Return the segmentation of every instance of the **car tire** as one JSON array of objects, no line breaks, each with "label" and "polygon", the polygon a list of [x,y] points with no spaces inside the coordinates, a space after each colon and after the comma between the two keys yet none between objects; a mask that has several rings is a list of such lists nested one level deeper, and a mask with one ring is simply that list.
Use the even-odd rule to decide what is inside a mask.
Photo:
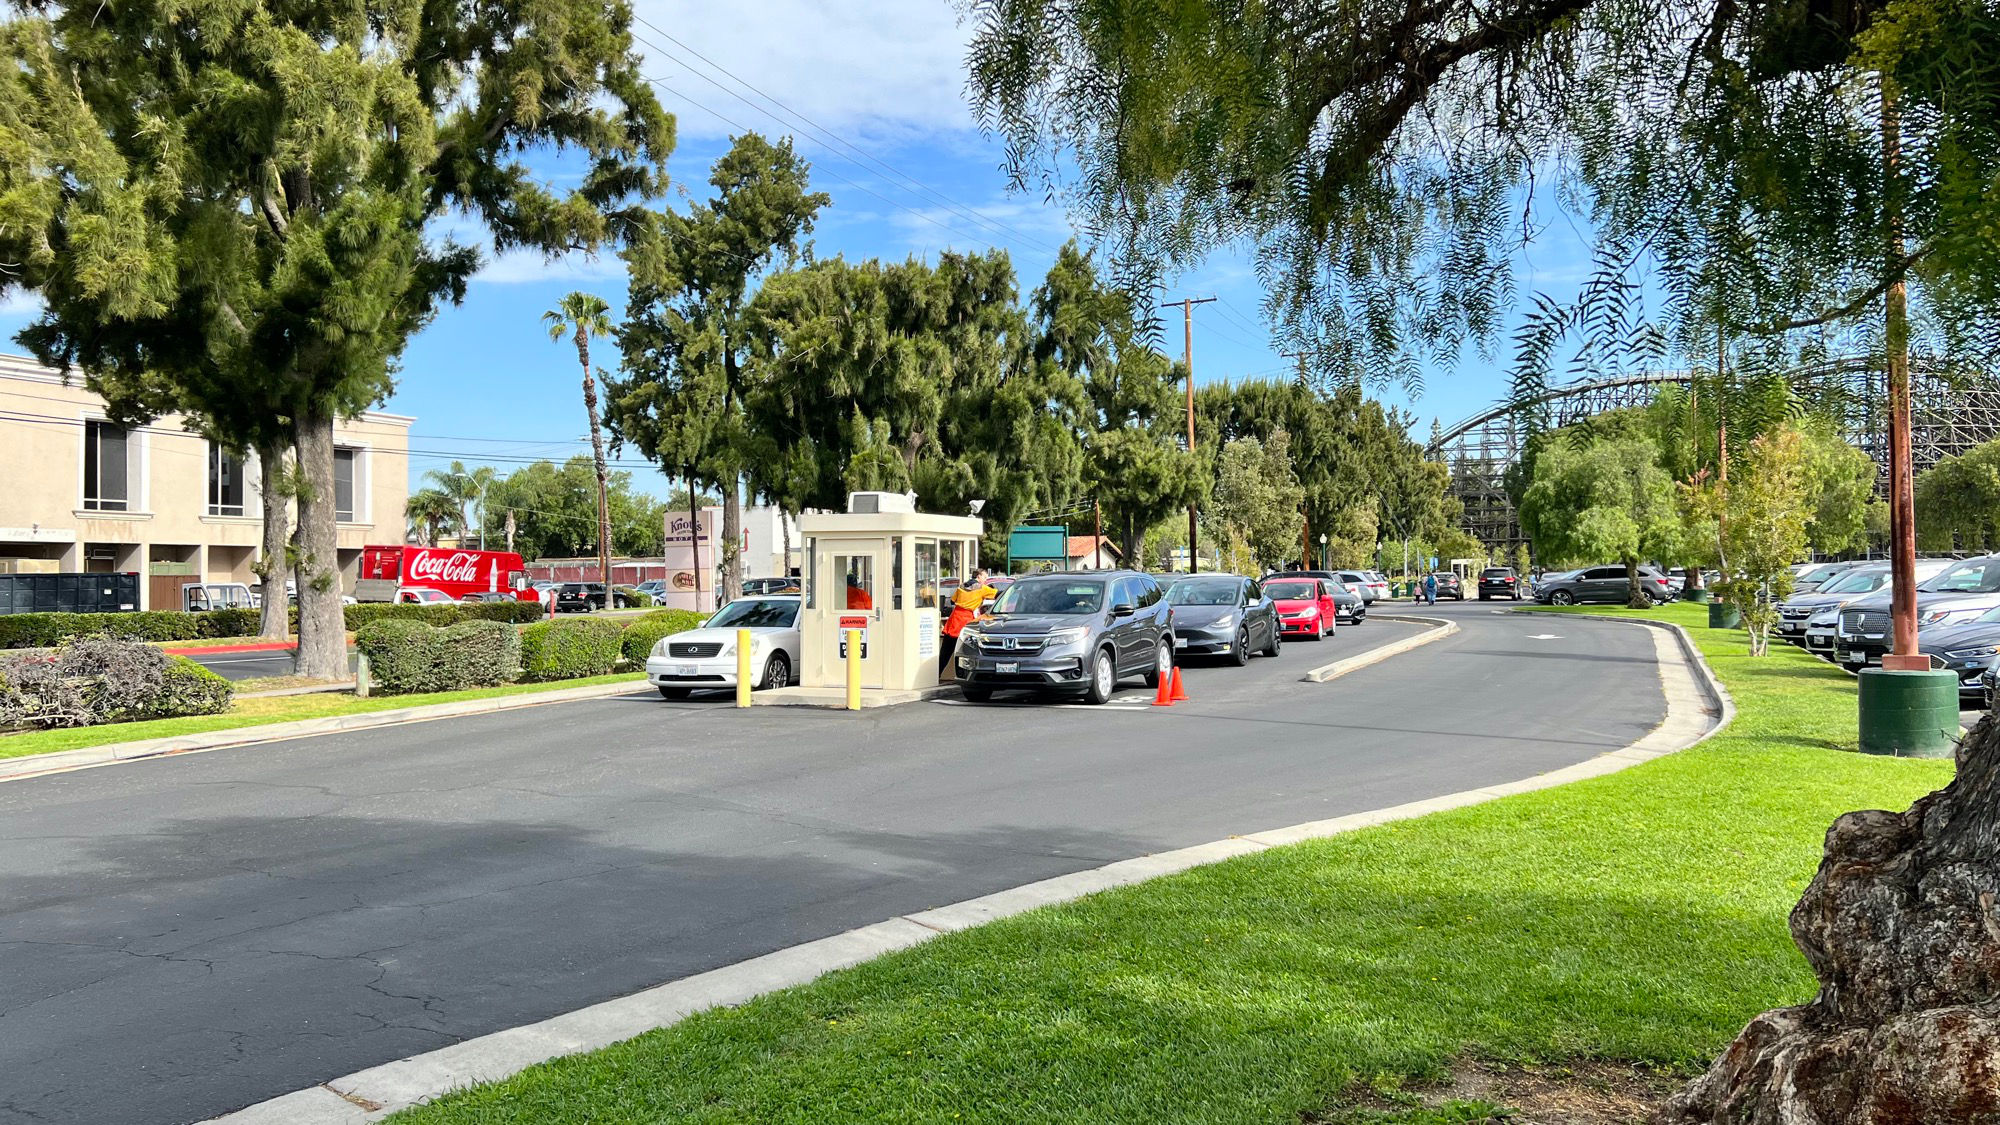
[{"label": "car tire", "polygon": [[781,652],[772,654],[766,663],[762,676],[756,685],[756,690],[776,690],[789,686],[791,670],[788,657]]},{"label": "car tire", "polygon": [[1157,689],[1165,676],[1169,675],[1173,664],[1174,647],[1170,640],[1162,639],[1159,645],[1151,668],[1144,677],[1145,686],[1152,689]]},{"label": "car tire", "polygon": [[1575,604],[1574,595],[1565,590],[1556,590],[1549,595],[1550,604],[1560,606],[1566,606]]},{"label": "car tire", "polygon": [[1282,633],[1275,622],[1271,625],[1269,641],[1262,653],[1268,657],[1276,657],[1280,655],[1282,646]]},{"label": "car tire", "polygon": [[1094,705],[1101,705],[1108,701],[1116,687],[1117,677],[1115,660],[1110,649],[1099,649],[1092,660],[1090,676],[1084,697],[1085,702]]},{"label": "car tire", "polygon": [[1233,663],[1240,667],[1248,664],[1251,656],[1247,624],[1239,627],[1231,649],[1229,655]]},{"label": "car tire", "polygon": [[1316,643],[1320,642],[1325,636],[1323,619],[1316,619],[1310,633],[1310,639]]},{"label": "car tire", "polygon": [[990,687],[961,684],[959,689],[962,698],[967,702],[980,703],[988,702],[992,696],[992,691]]},{"label": "car tire", "polygon": [[689,695],[689,689],[682,687],[659,686],[658,691],[664,699],[677,701],[687,699]]}]

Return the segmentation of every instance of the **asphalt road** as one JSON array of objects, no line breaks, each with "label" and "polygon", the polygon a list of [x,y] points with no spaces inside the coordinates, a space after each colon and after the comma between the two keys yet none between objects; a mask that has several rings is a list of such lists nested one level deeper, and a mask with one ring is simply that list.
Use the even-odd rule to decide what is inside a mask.
[{"label": "asphalt road", "polygon": [[[185,655],[232,681],[273,677],[293,675],[293,657],[290,651],[260,651],[221,653],[203,653],[193,650]],[[352,671],[354,657],[350,653],[349,666]]]},{"label": "asphalt road", "polygon": [[1378,621],[1243,667],[1201,667],[1187,675],[1191,703],[1155,710],[1136,686],[1106,708],[924,703],[854,715],[629,696],[121,765],[0,784],[0,1121],[133,1125],[196,1120],[376,1064],[897,915],[1140,854],[1527,777],[1631,743],[1663,716],[1650,635],[1612,622],[1504,616],[1476,603],[1435,610],[1462,620],[1463,633],[1324,685],[1299,682],[1303,670],[1413,631]]}]

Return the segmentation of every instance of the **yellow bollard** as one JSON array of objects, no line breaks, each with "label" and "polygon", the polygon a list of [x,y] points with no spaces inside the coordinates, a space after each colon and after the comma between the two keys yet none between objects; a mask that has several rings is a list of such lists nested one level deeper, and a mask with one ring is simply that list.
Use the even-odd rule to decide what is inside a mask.
[{"label": "yellow bollard", "polygon": [[846,709],[858,711],[861,707],[861,691],[860,650],[862,631],[854,629],[845,630],[846,648]]},{"label": "yellow bollard", "polygon": [[736,707],[743,708],[751,707],[752,680],[751,657],[751,633],[749,629],[743,628],[736,631],[737,660]]}]

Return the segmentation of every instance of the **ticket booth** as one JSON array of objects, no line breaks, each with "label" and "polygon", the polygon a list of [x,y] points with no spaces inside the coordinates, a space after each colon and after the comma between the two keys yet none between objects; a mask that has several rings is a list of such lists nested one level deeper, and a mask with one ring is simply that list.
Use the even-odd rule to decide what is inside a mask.
[{"label": "ticket booth", "polygon": [[804,514],[800,518],[804,568],[800,684],[803,689],[845,689],[847,630],[860,630],[860,683],[864,690],[904,691],[937,685],[941,626],[949,611],[950,592],[977,564],[982,521],[975,517],[919,513],[903,494],[864,492],[850,495],[847,513]]}]

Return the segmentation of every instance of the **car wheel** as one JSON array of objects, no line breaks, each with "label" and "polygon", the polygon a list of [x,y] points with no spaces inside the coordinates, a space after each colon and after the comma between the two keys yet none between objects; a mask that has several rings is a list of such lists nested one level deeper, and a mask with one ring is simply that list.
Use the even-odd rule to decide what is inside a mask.
[{"label": "car wheel", "polygon": [[1574,604],[1574,596],[1567,590],[1557,590],[1550,594],[1549,599],[1551,604],[1559,606],[1566,606]]},{"label": "car wheel", "polygon": [[1310,639],[1316,643],[1322,640],[1325,634],[1324,627],[1324,620],[1316,618],[1313,623],[1310,634]]},{"label": "car wheel", "polygon": [[1170,676],[1173,663],[1173,646],[1171,641],[1163,639],[1156,650],[1156,656],[1151,669],[1144,677],[1144,683],[1148,688],[1157,689],[1164,678]]},{"label": "car wheel", "polygon": [[1085,695],[1085,701],[1096,706],[1107,702],[1115,689],[1117,679],[1114,660],[1110,649],[1101,649],[1096,655],[1092,665],[1091,675]]},{"label": "car wheel", "polygon": [[1251,655],[1247,625],[1239,627],[1230,654],[1232,661],[1238,666],[1246,665],[1249,661]]},{"label": "car wheel", "polygon": [[664,699],[673,700],[685,700],[689,694],[689,689],[681,687],[658,686],[658,691]]},{"label": "car wheel", "polygon": [[1276,657],[1280,655],[1282,644],[1282,634],[1275,621],[1271,626],[1269,640],[1263,652],[1266,657]]},{"label": "car wheel", "polygon": [[772,690],[786,688],[789,684],[791,671],[789,661],[784,653],[774,653],[766,663],[762,677],[756,687],[761,690]]},{"label": "car wheel", "polygon": [[989,701],[992,695],[992,688],[983,686],[960,685],[960,694],[965,701],[976,703],[983,703]]}]

